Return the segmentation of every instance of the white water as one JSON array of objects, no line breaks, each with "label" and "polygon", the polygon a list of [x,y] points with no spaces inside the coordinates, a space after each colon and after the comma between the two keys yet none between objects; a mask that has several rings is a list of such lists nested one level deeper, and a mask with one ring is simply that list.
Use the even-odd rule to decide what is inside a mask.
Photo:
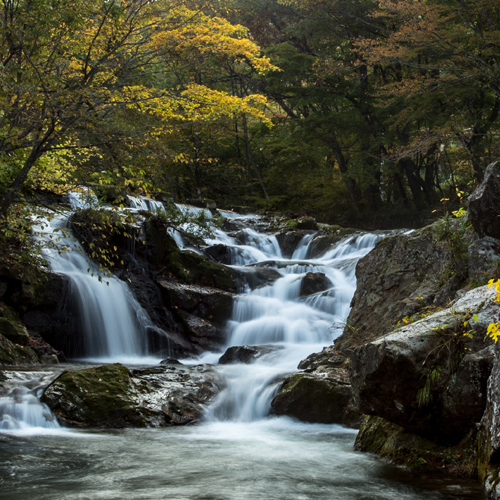
[{"label": "white water", "polygon": [[6,371],[2,374],[8,379],[2,383],[5,394],[0,397],[0,431],[14,431],[21,434],[43,432],[47,430],[55,431],[61,429],[56,419],[48,407],[40,402],[40,397],[44,389],[54,377],[53,372],[14,372]]},{"label": "white water", "polygon": [[[282,276],[275,283],[249,292],[236,298],[231,319],[228,324],[228,347],[244,345],[274,345],[281,349],[261,357],[253,365],[239,364],[220,367],[228,380],[227,387],[207,410],[206,418],[208,422],[225,421],[253,422],[264,418],[269,414],[270,405],[284,374],[296,371],[297,364],[310,354],[332,344],[334,339],[341,333],[349,312],[349,305],[355,290],[355,264],[360,257],[367,254],[382,235],[361,235],[348,238],[322,256],[315,259],[304,260],[314,235],[307,235],[299,244],[290,260],[284,259],[275,236],[261,235],[247,228],[245,249],[248,253],[232,253],[234,264],[265,263],[267,267],[274,267]],[[301,281],[308,272],[323,273],[331,282],[331,287],[327,290],[305,297],[300,296]],[[208,354],[201,358],[208,362],[215,362],[217,355]],[[241,249],[235,245],[233,249]]]},{"label": "white water", "polygon": [[[73,301],[82,335],[81,357],[86,360],[105,363],[116,362],[131,364],[158,363],[159,359],[148,355],[146,329],[154,327],[147,313],[139,304],[125,283],[112,275],[108,276],[87,256],[83,248],[67,228],[68,222],[71,212],[60,214],[52,213],[37,219],[33,229],[37,239],[41,240],[45,245],[42,252],[51,270],[63,274],[68,278],[70,286],[69,295]],[[70,203],[74,210],[95,205],[96,199],[90,191],[81,193],[70,193]]]},{"label": "white water", "polygon": [[[228,378],[228,387],[208,410],[206,423],[196,427],[136,430],[132,429],[101,433],[63,432],[37,396],[51,375],[16,375],[19,380],[2,384],[9,390],[0,400],[0,411],[4,413],[0,435],[0,479],[2,500],[82,500],[86,499],[155,500],[238,500],[247,499],[270,500],[361,500],[426,500],[479,499],[482,495],[468,484],[460,485],[458,481],[429,483],[427,491],[399,470],[352,450],[355,431],[332,425],[301,424],[286,418],[266,418],[277,384],[277,375],[295,370],[299,360],[329,344],[340,331],[335,325],[345,320],[354,288],[354,266],[358,258],[369,250],[379,236],[367,235],[350,239],[319,257],[305,261],[310,241],[302,240],[292,260],[283,259],[273,237],[248,233],[253,238],[246,247],[248,262],[274,261],[271,265],[282,274],[276,283],[248,293],[237,299],[229,329],[228,345],[273,343],[282,348],[250,365],[237,364],[220,367]],[[299,298],[300,279],[309,271],[325,273],[333,283],[330,289],[305,298]],[[232,241],[235,250],[234,259],[240,265],[237,241],[220,232],[214,240]],[[204,360],[216,360],[221,354],[205,355]],[[82,274],[82,268],[77,265],[76,274]]]}]

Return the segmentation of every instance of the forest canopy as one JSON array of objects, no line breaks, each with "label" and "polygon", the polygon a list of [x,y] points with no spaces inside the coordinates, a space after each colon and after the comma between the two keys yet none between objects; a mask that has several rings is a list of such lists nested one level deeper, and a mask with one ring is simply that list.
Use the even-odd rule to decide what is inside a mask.
[{"label": "forest canopy", "polygon": [[444,198],[456,198],[481,180],[486,166],[498,158],[498,117],[500,109],[500,7],[495,0],[468,2],[444,0],[222,0],[213,2],[146,0],[2,0],[0,67],[0,214],[5,217],[11,205],[44,190],[62,193],[75,185],[107,186],[118,192],[171,197],[175,200],[214,198],[220,206],[242,205],[312,214],[328,222],[356,221],[377,214],[429,213]]}]

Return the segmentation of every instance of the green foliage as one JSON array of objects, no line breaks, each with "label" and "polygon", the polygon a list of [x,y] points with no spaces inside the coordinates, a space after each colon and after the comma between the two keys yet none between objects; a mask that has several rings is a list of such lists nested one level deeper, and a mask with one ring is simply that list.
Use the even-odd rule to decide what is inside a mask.
[{"label": "green foliage", "polygon": [[31,239],[32,224],[30,211],[21,205],[12,205],[9,210],[6,217],[0,220],[0,268],[2,273],[33,284],[33,286],[40,286],[45,282],[45,277],[41,269],[44,261],[41,255],[39,246]]}]

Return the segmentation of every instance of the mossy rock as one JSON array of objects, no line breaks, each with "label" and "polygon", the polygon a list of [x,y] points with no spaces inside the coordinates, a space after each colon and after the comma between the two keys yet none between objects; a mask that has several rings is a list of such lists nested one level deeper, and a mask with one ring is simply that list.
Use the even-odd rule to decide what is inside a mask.
[{"label": "mossy rock", "polygon": [[294,417],[306,422],[336,424],[346,425],[350,427],[357,427],[359,420],[359,414],[356,409],[352,397],[352,393],[350,385],[334,379],[310,374],[299,373],[285,379],[282,388],[271,403],[274,413]]},{"label": "mossy rock", "polygon": [[456,446],[450,447],[440,446],[419,436],[407,432],[401,427],[382,418],[374,416],[365,416],[355,442],[355,450],[377,454],[397,464],[403,465],[413,470],[439,469],[450,474],[467,478],[476,478],[477,474],[476,434],[472,432]]},{"label": "mossy rock", "polygon": [[28,344],[29,339],[29,335],[26,328],[22,323],[5,318],[0,318],[0,334],[4,335],[7,339],[16,344],[24,346]]},{"label": "mossy rock", "polygon": [[145,224],[147,242],[150,246],[151,254],[155,266],[163,270],[164,275],[170,275],[188,284],[195,284],[217,288],[227,291],[236,291],[237,276],[233,270],[220,264],[214,262],[203,256],[191,251],[183,251],[178,248],[174,240],[168,233],[166,227],[157,221],[150,219]]},{"label": "mossy rock", "polygon": [[148,390],[144,387],[138,388],[132,379],[132,375],[129,369],[119,363],[115,364],[73,371],[64,371],[45,391],[41,400],[49,406],[56,415],[59,421],[66,425],[76,427],[107,427],[112,428],[131,427],[147,427],[150,416],[148,410],[137,405],[135,401],[138,389]]},{"label": "mossy rock", "polygon": [[0,365],[25,365],[38,364],[39,360],[35,352],[31,348],[14,344],[4,336],[0,334]]}]

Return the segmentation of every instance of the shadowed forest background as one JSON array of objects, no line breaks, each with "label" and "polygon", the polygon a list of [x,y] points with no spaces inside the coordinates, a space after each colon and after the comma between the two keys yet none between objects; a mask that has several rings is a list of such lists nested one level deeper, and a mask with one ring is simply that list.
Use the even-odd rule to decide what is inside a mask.
[{"label": "shadowed forest background", "polygon": [[441,0],[392,2],[388,0],[225,0],[209,2],[183,1],[95,0],[3,0],[0,75],[0,189],[3,232],[12,226],[17,202],[44,191],[64,193],[70,185],[90,185],[107,201],[122,203],[126,192],[179,201],[202,198],[216,200],[219,207],[243,206],[313,215],[324,222],[376,227],[421,224],[449,203],[456,203],[481,180],[486,166],[499,157],[500,67],[500,6],[496,0]]}]

